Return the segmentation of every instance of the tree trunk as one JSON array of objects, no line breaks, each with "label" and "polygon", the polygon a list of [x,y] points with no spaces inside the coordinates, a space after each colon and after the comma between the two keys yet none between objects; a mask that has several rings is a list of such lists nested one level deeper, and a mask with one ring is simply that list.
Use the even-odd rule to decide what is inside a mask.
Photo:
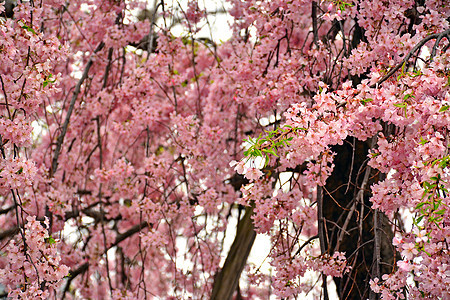
[{"label": "tree trunk", "polygon": [[251,217],[253,213],[253,206],[246,208],[243,218],[239,221],[236,236],[225,261],[223,268],[217,274],[214,282],[211,300],[227,300],[232,299],[233,294],[237,289],[241,273],[246,263],[249,254],[253,245],[256,235]]},{"label": "tree trunk", "polygon": [[[328,179],[323,192],[323,213],[326,238],[326,252],[331,255],[336,251],[345,252],[349,264],[353,269],[341,278],[334,278],[340,299],[367,299],[370,293],[369,280],[374,276],[391,272],[394,265],[394,257],[396,253],[390,244],[393,236],[392,230],[388,220],[381,212],[377,211],[376,230],[374,226],[374,211],[371,207],[370,196],[370,186],[380,180],[380,173],[367,166],[368,154],[370,147],[370,140],[362,142],[352,138],[348,138],[343,145],[333,147],[333,151],[337,154],[334,161],[335,165],[334,171]],[[375,240],[375,231],[378,235]]]}]

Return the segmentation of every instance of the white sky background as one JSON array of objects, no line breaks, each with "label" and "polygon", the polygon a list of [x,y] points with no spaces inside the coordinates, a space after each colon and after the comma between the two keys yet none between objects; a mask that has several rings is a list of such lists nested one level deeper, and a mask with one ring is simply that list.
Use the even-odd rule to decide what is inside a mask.
[{"label": "white sky background", "polygon": [[[220,44],[221,41],[225,41],[231,38],[232,34],[230,27],[230,25],[233,20],[233,18],[226,13],[218,13],[216,14],[212,14],[208,16],[208,22],[202,20],[199,24],[202,28],[196,35],[197,38],[210,38],[217,43]],[[230,9],[231,5],[222,1],[218,0],[200,0],[198,1],[200,9],[204,9],[208,12],[222,11],[226,11]],[[182,35],[186,33],[181,26],[177,25],[172,30],[173,35]],[[187,9],[187,0],[183,0],[181,1],[172,1],[174,6],[181,6],[183,10]]]}]

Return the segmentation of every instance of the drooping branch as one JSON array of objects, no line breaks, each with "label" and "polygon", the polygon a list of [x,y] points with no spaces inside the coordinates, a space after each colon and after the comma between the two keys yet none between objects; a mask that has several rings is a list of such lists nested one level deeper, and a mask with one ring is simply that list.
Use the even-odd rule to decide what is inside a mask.
[{"label": "drooping branch", "polygon": [[93,56],[98,52],[102,50],[105,44],[102,41],[97,47],[94,52],[94,53],[89,60],[80,79],[77,84],[73,93],[72,97],[66,116],[65,120],[61,129],[61,132],[57,139],[57,141],[54,156],[52,162],[50,173],[51,178],[57,169],[59,156],[64,140],[70,120],[74,107],[77,98],[81,90],[81,87],[88,75],[90,69],[93,63]]},{"label": "drooping branch", "polygon": [[450,43],[450,29],[441,33],[437,36],[435,44],[433,46],[430,56],[431,60],[436,54],[437,48],[441,40],[442,40],[445,36]]},{"label": "drooping branch", "polygon": [[130,228],[130,229],[123,233],[118,235],[116,238],[115,242],[111,244],[108,248],[108,250],[118,245],[118,244],[134,234],[139,232],[143,229],[147,228],[150,224],[147,222],[143,222],[141,223],[136,225]]},{"label": "drooping branch", "polygon": [[372,88],[374,88],[380,85],[387,80],[401,68],[411,57],[429,41],[433,39],[436,39],[436,43],[434,44],[430,58],[432,58],[435,56],[437,47],[439,43],[442,39],[443,37],[447,37],[447,39],[449,39],[450,33],[450,28],[445,31],[440,33],[432,34],[426,37],[422,40],[411,50],[409,52],[402,61],[390,70],[385,76],[380,79],[377,83],[370,86]]},{"label": "drooping branch", "polygon": [[309,238],[309,239],[302,244],[296,252],[294,256],[295,256],[299,255],[302,250],[314,240],[320,237],[318,236],[320,235],[316,235]]},{"label": "drooping branch", "polygon": [[[372,278],[381,278],[380,265],[382,261],[381,258],[381,240],[380,231],[381,227],[380,216],[380,212],[376,208],[374,211],[373,223],[374,229],[374,248],[373,261]],[[377,299],[377,295],[371,290],[369,297],[370,300],[375,300]]]},{"label": "drooping branch", "polygon": [[[329,244],[329,242],[326,238],[324,217],[323,208],[323,188],[319,186],[317,188],[317,206],[318,228],[318,235],[319,237],[321,254],[323,255],[327,252],[327,248]],[[328,300],[329,299],[328,295],[327,282],[326,275],[322,273],[322,284],[324,300]]]},{"label": "drooping branch", "polygon": [[[105,253],[110,249],[117,246],[118,244],[128,238],[146,228],[150,225],[148,222],[142,222],[142,223],[135,225],[125,232],[117,235],[116,240],[112,244],[107,247],[105,247]],[[69,290],[71,282],[79,275],[84,273],[88,270],[89,266],[89,262],[86,262],[75,269],[70,271],[66,285],[63,294],[62,299],[66,298],[65,297],[66,292]]]}]

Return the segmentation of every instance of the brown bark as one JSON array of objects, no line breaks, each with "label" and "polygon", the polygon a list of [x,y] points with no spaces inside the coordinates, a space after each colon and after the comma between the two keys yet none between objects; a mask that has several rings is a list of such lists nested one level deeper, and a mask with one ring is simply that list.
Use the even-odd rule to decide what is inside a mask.
[{"label": "brown bark", "polygon": [[249,254],[253,245],[256,235],[251,217],[253,213],[253,207],[247,207],[244,215],[238,224],[236,236],[222,268],[217,274],[214,282],[211,300],[227,300],[231,299],[238,286],[240,275],[246,263]]},{"label": "brown bark", "polygon": [[[383,274],[392,272],[395,253],[390,243],[393,235],[389,221],[381,212],[377,212],[377,240],[374,234],[374,211],[371,207],[370,196],[370,186],[379,180],[380,174],[376,171],[367,166],[368,152],[370,148],[369,141],[364,142],[348,138],[343,145],[333,147],[333,151],[336,152],[334,171],[327,181],[323,194],[323,216],[325,220],[326,243],[327,253],[332,254],[336,251],[345,252],[348,260],[348,264],[352,267],[351,271],[342,278],[334,278],[340,299],[368,299],[370,291],[369,281],[374,274]],[[374,267],[379,268],[374,271]]]}]

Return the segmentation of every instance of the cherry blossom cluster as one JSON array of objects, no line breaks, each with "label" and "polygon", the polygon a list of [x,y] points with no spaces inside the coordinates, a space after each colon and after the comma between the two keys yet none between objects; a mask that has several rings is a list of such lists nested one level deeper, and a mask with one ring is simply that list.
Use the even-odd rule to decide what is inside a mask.
[{"label": "cherry blossom cluster", "polygon": [[401,238],[395,237],[392,244],[400,250],[403,259],[397,262],[398,270],[393,274],[383,276],[381,281],[377,278],[371,282],[371,286],[374,291],[381,294],[387,299],[394,299],[396,295],[401,298],[405,298],[402,289],[407,285],[406,279],[411,278],[420,284],[417,286],[408,286],[410,297],[413,299],[421,299],[425,296],[435,298],[445,298],[449,296],[449,291],[448,286],[450,271],[448,264],[447,251],[445,243],[448,243],[448,237],[443,239],[433,237],[425,230],[420,230],[416,228],[413,233],[407,235]]},{"label": "cherry blossom cluster", "polygon": [[[37,221],[36,215],[45,208],[45,202],[37,203],[40,196],[35,193],[41,171],[24,147],[29,147],[36,142],[32,138],[33,122],[43,116],[41,108],[48,99],[59,92],[57,85],[61,77],[55,66],[64,61],[68,48],[53,34],[47,34],[40,30],[38,21],[50,6],[34,7],[32,3],[18,3],[14,11],[15,19],[0,18],[0,59],[2,63],[0,67],[1,100],[0,121],[0,147],[1,153],[0,166],[2,207],[11,207],[11,213],[1,217],[2,229],[8,229],[11,225],[15,227],[16,236],[2,241],[2,257],[1,283],[8,288],[9,296],[15,299],[45,299],[56,293],[63,278],[68,275],[69,268],[61,262],[60,241],[49,235],[49,220],[41,215],[37,215],[42,222]],[[0,3],[0,14],[5,12],[4,3]]]},{"label": "cherry blossom cluster", "polygon": [[[341,20],[349,15],[359,14],[359,24],[364,30],[366,41],[360,43],[343,62],[351,76],[369,74],[357,86],[348,81],[336,86],[334,82],[330,86],[322,83],[315,86],[319,91],[313,98],[313,102],[299,98],[298,103],[292,105],[285,115],[289,126],[306,129],[296,134],[280,160],[282,167],[293,167],[303,162],[308,162],[306,173],[312,181],[317,174],[316,184],[324,184],[334,167],[330,146],[343,143],[347,135],[362,140],[373,139],[377,143],[368,158],[369,166],[389,176],[371,186],[373,208],[381,211],[392,217],[401,209],[405,208],[417,216],[424,216],[419,207],[426,201],[423,197],[426,184],[439,187],[440,194],[425,207],[439,205],[433,209],[434,221],[430,223],[430,212],[425,213],[426,222],[415,225],[415,229],[425,230],[428,236],[442,236],[442,232],[437,233],[438,228],[444,232],[448,232],[448,224],[444,221],[448,214],[447,185],[447,167],[438,166],[446,156],[448,147],[448,124],[447,117],[449,91],[448,76],[448,53],[441,52],[422,67],[406,68],[403,59],[426,35],[447,30],[448,20],[428,26],[427,21],[442,18],[448,10],[435,3],[427,3],[427,10],[422,7],[417,8],[417,13],[424,16],[423,22],[413,25],[416,31],[415,36],[393,34],[394,27],[401,26],[401,21],[406,15],[399,15],[414,3],[393,1],[388,4],[377,1],[370,4],[360,3],[334,15],[329,13],[335,8],[333,4],[329,5],[325,18],[329,20]],[[399,296],[399,291],[408,284],[406,280],[411,269],[403,260],[398,266],[399,270],[390,275],[383,275],[384,289],[373,290],[387,299]],[[397,248],[407,261],[416,260],[415,264],[422,266],[422,260],[433,261],[433,265],[446,265],[447,248],[430,257],[422,250],[425,246],[414,243],[404,243]],[[263,5],[255,6],[255,14],[273,13],[265,16],[274,23],[265,23],[260,29],[262,35],[267,33],[272,38],[271,42],[260,41],[269,49],[276,48],[275,41],[282,36],[282,30],[270,30],[281,27],[275,10]],[[430,283],[432,278],[449,278],[441,270],[446,266],[439,269],[427,268],[426,272],[418,271],[422,279]],[[445,287],[433,294],[429,286],[420,291],[444,298],[447,294]],[[400,66],[397,72],[381,83],[382,78],[396,65]],[[235,170],[246,175],[245,164],[241,160]],[[430,241],[426,244],[445,243],[445,238]],[[283,75],[289,74],[289,67],[283,66]],[[430,50],[435,46],[433,41],[426,45]],[[416,294],[417,290],[411,289],[411,296]],[[325,156],[330,158],[320,163]],[[274,90],[280,86],[279,81]],[[273,92],[267,98],[272,98]]]},{"label": "cherry blossom cluster", "polygon": [[307,274],[311,275],[312,272],[322,272],[327,275],[338,277],[342,277],[343,274],[349,271],[344,253],[335,252],[331,257],[327,254],[323,256],[305,258],[301,256],[292,258],[280,255],[273,258],[271,264],[276,268],[277,272],[272,285],[277,296],[282,298],[294,296],[303,292],[309,292],[314,287],[314,283],[305,276]]},{"label": "cherry blossom cluster", "polygon": [[[211,25],[211,16],[199,1],[189,0],[186,7],[164,0],[150,7],[147,1],[74,1],[48,0],[17,3],[12,17],[6,17],[4,3],[0,2],[0,248],[1,282],[14,299],[58,298],[143,299],[152,297],[201,299],[209,296],[228,249],[224,242],[230,218],[241,215],[242,206],[252,206],[255,232],[270,235],[271,250],[266,261],[273,267],[273,275],[245,269],[250,275],[249,287],[238,291],[252,300],[272,292],[279,297],[296,297],[303,292],[321,293],[316,277],[310,280],[310,272],[340,279],[351,276],[350,260],[357,256],[334,249],[321,250],[319,204],[330,177],[339,172],[337,148],[358,140],[372,146],[360,170],[352,170],[356,177],[354,201],[367,200],[361,207],[393,220],[382,229],[393,233],[392,248],[398,255],[389,272],[370,279],[372,291],[384,298],[449,298],[449,197],[450,61],[448,34],[450,7],[440,0],[408,1],[229,0],[225,5],[231,18],[232,39],[222,42],[214,31],[207,38],[202,35]],[[249,158],[242,154],[252,147],[250,141],[256,141]],[[413,221],[413,227],[402,226],[408,218]],[[372,217],[361,220],[372,226]]]},{"label": "cherry blossom cluster", "polygon": [[6,267],[0,271],[2,281],[10,290],[9,296],[15,299],[47,299],[51,292],[55,292],[59,285],[59,281],[68,275],[69,269],[67,266],[61,263],[61,257],[57,247],[59,241],[48,235],[49,222],[46,218],[43,224],[34,217],[29,216],[23,233],[22,231],[23,239],[11,240],[6,247],[7,258]]}]

